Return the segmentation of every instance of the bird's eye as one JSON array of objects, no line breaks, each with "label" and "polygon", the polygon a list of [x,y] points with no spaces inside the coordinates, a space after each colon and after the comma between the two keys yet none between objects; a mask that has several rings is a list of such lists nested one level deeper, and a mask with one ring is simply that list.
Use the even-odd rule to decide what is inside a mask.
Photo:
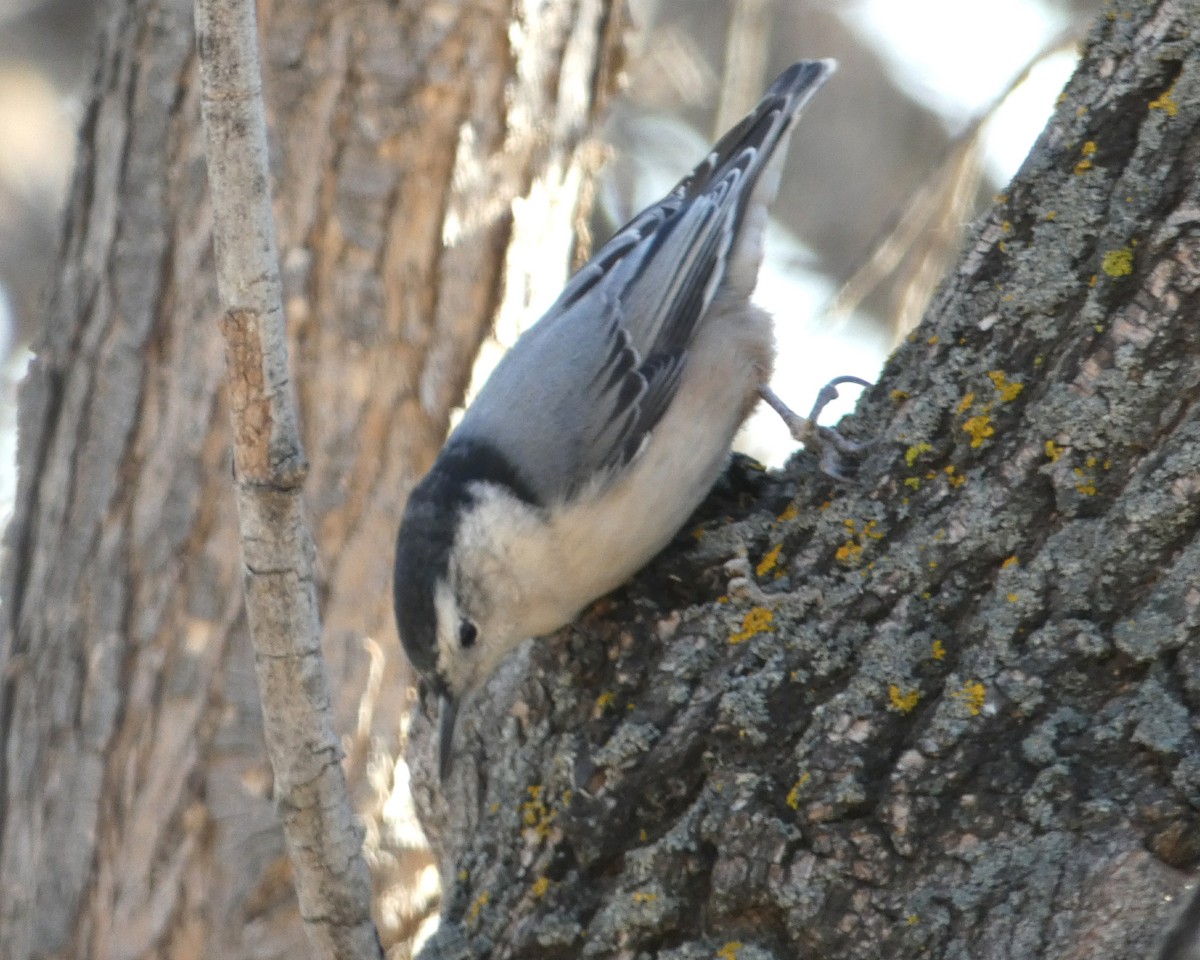
[{"label": "bird's eye", "polygon": [[475,644],[477,637],[477,629],[475,625],[469,621],[464,619],[460,622],[459,631],[459,638],[460,644],[463,649],[469,649]]}]

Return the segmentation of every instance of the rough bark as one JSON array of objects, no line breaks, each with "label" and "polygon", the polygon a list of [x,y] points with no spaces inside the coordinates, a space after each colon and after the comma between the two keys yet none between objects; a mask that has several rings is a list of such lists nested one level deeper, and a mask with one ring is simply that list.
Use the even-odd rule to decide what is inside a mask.
[{"label": "rough bark", "polygon": [[[0,646],[0,957],[295,957],[306,952],[271,796],[242,604],[221,349],[204,178],[190,1],[123,0],[104,7],[98,60],[45,333],[21,396],[18,501],[10,530]],[[538,222],[518,215],[523,200],[564,234],[576,215],[583,137],[612,80],[621,6],[593,0],[547,4],[371,2],[352,6],[283,0],[261,7],[285,301],[304,438],[313,465],[306,497],[318,540],[318,583],[340,730],[351,731],[349,771],[368,821],[368,854],[377,873],[381,927],[402,937],[423,907],[393,891],[397,876],[409,883],[427,856],[380,808],[393,780],[396,726],[406,680],[390,622],[388,582],[393,531],[407,490],[432,458],[494,313],[511,312],[531,294],[521,270],[554,271],[555,262],[522,258]],[[568,245],[556,246],[565,271]]]},{"label": "rough bark", "polygon": [[432,770],[428,722],[418,714],[412,747],[418,808],[438,845],[447,889],[443,922],[425,957],[879,958],[1143,958],[1153,955],[1200,853],[1200,554],[1200,14],[1197,0],[1113,3],[1091,32],[1082,63],[1023,170],[980,222],[920,329],[897,351],[847,431],[879,440],[854,487],[833,485],[802,455],[781,476],[749,478],[749,506],[726,495],[708,508],[735,517],[701,520],[641,576],[555,638],[526,647],[460,717],[456,769],[444,801]]}]

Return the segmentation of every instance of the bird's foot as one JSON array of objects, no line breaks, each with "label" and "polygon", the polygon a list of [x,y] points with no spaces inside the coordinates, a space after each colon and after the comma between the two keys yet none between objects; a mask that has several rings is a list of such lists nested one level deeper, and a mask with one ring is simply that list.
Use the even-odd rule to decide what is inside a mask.
[{"label": "bird's foot", "polygon": [[859,442],[847,439],[832,428],[820,426],[818,420],[825,407],[839,396],[837,386],[848,383],[870,388],[872,384],[860,378],[852,376],[840,376],[831,381],[820,390],[808,417],[802,417],[793,411],[765,384],[759,388],[760,396],[785,422],[793,438],[818,456],[821,472],[838,481],[848,481],[852,479],[843,469],[847,461],[856,458],[874,445],[875,441]]}]

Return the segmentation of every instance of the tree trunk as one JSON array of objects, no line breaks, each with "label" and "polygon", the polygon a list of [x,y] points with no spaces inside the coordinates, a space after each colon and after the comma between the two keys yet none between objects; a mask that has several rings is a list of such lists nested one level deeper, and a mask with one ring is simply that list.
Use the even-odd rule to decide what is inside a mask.
[{"label": "tree trunk", "polygon": [[982,219],[920,329],[898,350],[848,430],[878,440],[854,485],[834,485],[803,455],[782,476],[750,476],[751,505],[720,496],[654,565],[560,636],[525,647],[462,715],[448,803],[435,786],[428,723],[419,712],[411,748],[419,810],[439,849],[446,885],[443,923],[425,957],[916,958],[1144,958],[1152,955],[1200,858],[1200,591],[1200,41],[1198,0],[1118,1],[1095,25],[1080,67],[1022,172]]},{"label": "tree trunk", "polygon": [[[0,661],[0,956],[10,960],[38,957],[296,957],[306,951],[275,816],[242,607],[214,282],[190,4],[173,0],[113,0],[105,8],[98,61],[46,330],[21,396],[18,501],[10,530]],[[350,6],[281,0],[261,8],[285,292],[298,394],[311,461],[309,509],[317,531],[327,655],[338,691],[339,728],[350,733],[350,774],[367,822],[385,941],[407,936],[428,905],[405,896],[428,857],[381,808],[392,786],[398,724],[409,680],[391,626],[389,577],[394,533],[406,492],[432,459],[494,315],[515,314],[535,287],[522,271],[566,275],[568,244],[558,264],[524,257],[538,230],[567,234],[576,219],[585,135],[611,86],[622,18],[620,2],[569,0],[534,6],[472,0],[451,4],[369,2]]]}]

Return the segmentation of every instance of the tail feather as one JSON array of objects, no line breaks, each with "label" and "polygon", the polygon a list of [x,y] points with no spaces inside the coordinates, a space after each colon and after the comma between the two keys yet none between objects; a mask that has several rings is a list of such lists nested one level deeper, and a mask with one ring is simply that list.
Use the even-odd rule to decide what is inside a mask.
[{"label": "tail feather", "polygon": [[[800,111],[836,68],[832,60],[798,62],[782,74],[766,92],[758,108],[716,145],[708,159],[724,166],[745,150],[755,151],[759,165],[750,164],[750,176],[754,179],[747,185],[733,226],[733,241],[728,252],[722,287],[747,298],[753,292],[762,260],[770,206],[777,196],[794,124]],[[719,159],[724,148],[724,163]]]}]

